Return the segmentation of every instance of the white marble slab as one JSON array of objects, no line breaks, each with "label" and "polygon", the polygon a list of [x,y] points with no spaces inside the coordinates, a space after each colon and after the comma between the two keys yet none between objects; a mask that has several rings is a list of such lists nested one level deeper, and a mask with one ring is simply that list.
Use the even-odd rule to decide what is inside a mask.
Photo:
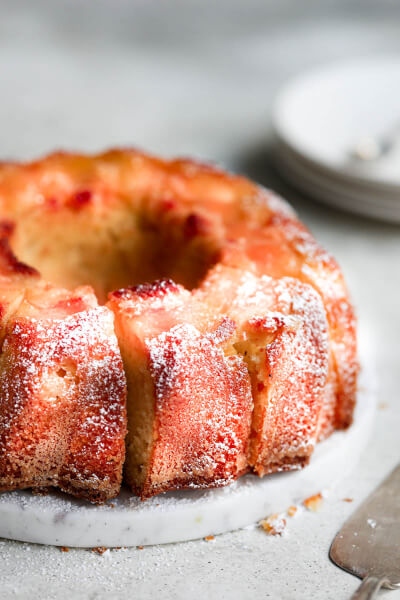
[{"label": "white marble slab", "polygon": [[356,466],[368,438],[375,408],[373,368],[366,358],[361,378],[358,402],[353,425],[347,432],[335,432],[329,439],[318,445],[309,466],[300,471],[277,474],[260,479],[253,475],[247,475],[228,487],[212,490],[189,490],[167,493],[143,502],[124,489],[118,498],[102,506],[95,506],[60,493],[53,493],[46,496],[33,496],[30,491],[17,491],[0,495],[0,537],[38,543],[72,547],[89,547],[98,546],[113,547],[161,544],[195,539],[239,529],[254,523],[271,513],[280,512],[314,494],[325,491],[333,486]]}]

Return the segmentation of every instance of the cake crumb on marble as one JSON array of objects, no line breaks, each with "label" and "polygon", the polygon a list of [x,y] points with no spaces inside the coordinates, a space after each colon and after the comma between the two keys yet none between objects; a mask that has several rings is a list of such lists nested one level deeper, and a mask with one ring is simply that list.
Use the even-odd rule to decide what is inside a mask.
[{"label": "cake crumb on marble", "polygon": [[260,521],[259,525],[264,531],[267,535],[276,536],[281,536],[285,533],[287,521],[282,515],[278,514],[274,514]]},{"label": "cake crumb on marble", "polygon": [[304,505],[307,509],[308,510],[312,512],[317,512],[322,509],[323,502],[323,498],[321,493],[318,493],[305,499],[303,503]]},{"label": "cake crumb on marble", "polygon": [[106,551],[107,550],[106,547],[102,546],[98,546],[100,547],[96,547],[92,548],[92,552],[96,553],[100,555],[103,555]]}]

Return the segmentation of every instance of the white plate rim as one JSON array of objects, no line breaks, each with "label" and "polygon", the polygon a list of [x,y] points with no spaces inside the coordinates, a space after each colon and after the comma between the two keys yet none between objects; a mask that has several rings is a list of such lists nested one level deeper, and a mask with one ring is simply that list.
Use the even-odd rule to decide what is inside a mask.
[{"label": "white plate rim", "polygon": [[289,97],[293,95],[298,88],[305,86],[321,78],[327,77],[329,73],[335,73],[343,69],[355,68],[359,66],[365,66],[367,62],[372,63],[397,63],[400,72],[400,55],[392,54],[366,56],[345,60],[336,61],[324,66],[319,66],[288,81],[276,96],[272,104],[271,119],[271,125],[274,136],[281,140],[296,153],[305,158],[317,168],[329,173],[331,177],[338,178],[358,184],[378,187],[394,194],[400,192],[400,185],[398,181],[380,180],[375,177],[369,176],[367,172],[350,172],[344,169],[339,169],[320,159],[318,155],[297,146],[293,141],[288,133],[283,116],[283,108]]},{"label": "white plate rim", "polygon": [[282,176],[300,191],[320,202],[327,205],[339,208],[348,212],[372,218],[377,218],[393,224],[400,223],[400,206],[398,202],[396,206],[383,206],[381,202],[372,201],[365,198],[355,198],[343,193],[339,193],[322,182],[317,182],[315,177],[299,168],[297,164],[288,159],[277,156],[276,163],[276,168]]}]

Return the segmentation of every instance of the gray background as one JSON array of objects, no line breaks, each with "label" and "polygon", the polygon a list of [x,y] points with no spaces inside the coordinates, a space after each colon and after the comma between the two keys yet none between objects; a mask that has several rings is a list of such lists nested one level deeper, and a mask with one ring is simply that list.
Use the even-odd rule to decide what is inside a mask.
[{"label": "gray background", "polygon": [[[358,218],[315,204],[285,186],[269,168],[269,113],[275,93],[289,77],[307,68],[337,59],[400,51],[400,7],[397,0],[319,1],[293,0],[170,1],[86,1],[54,2],[0,2],[0,157],[29,158],[57,148],[97,150],[114,145],[133,145],[167,155],[181,154],[205,158],[249,175],[279,190],[294,204],[301,217],[342,264],[362,323],[374,331],[380,402],[373,436],[358,469],[327,498],[319,514],[306,513],[290,521],[287,537],[269,538],[261,530],[247,530],[218,537],[215,542],[200,541],[177,545],[113,552],[102,557],[81,549],[63,553],[56,549],[0,540],[0,598],[219,598],[345,599],[356,586],[356,580],[333,566],[327,558],[330,541],[348,514],[398,461],[400,415],[398,349],[400,228]],[[355,498],[353,504],[342,502],[345,497]],[[400,591],[390,595],[399,598]]]}]

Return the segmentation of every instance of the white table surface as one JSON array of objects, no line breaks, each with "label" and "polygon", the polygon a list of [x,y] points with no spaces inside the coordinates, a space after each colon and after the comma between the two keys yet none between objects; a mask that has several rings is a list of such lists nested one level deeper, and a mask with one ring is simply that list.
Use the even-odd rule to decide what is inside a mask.
[{"label": "white table surface", "polygon": [[[48,2],[0,2],[0,157],[28,158],[56,148],[95,150],[114,145],[134,145],[167,155],[183,154],[207,158],[251,176],[281,191],[294,204],[303,219],[343,266],[360,317],[375,333],[380,408],[377,413],[374,435],[357,470],[326,499],[320,513],[305,513],[289,522],[287,535],[281,538],[267,537],[259,528],[220,536],[213,542],[200,541],[174,545],[116,551],[100,556],[84,549],[62,553],[59,549],[0,540],[0,598],[117,598],[300,599],[347,599],[358,582],[328,562],[329,542],[346,517],[399,459],[400,441],[399,356],[400,228],[358,218],[320,206],[287,189],[268,167],[269,111],[273,97],[282,82],[308,67],[344,57],[400,51],[399,11],[397,0],[331,0],[205,1],[128,0]],[[400,598],[400,592],[390,592],[390,598]],[[354,498],[353,504],[342,501],[346,497]]]}]

